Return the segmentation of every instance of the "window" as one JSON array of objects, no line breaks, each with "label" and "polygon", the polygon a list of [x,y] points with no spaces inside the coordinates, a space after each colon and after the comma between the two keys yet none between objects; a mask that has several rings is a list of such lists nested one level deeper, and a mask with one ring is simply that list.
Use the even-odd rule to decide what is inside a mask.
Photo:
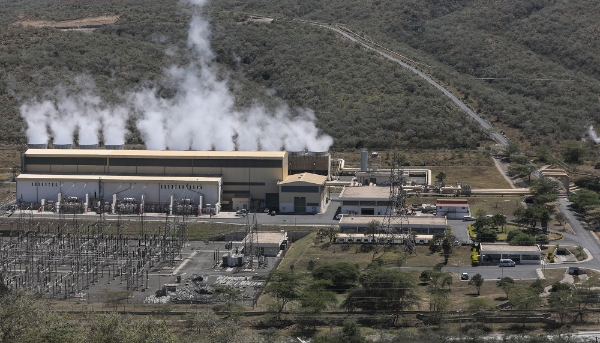
[{"label": "window", "polygon": [[281,191],[284,192],[308,193],[318,193],[319,191],[319,187],[317,186],[281,186]]}]

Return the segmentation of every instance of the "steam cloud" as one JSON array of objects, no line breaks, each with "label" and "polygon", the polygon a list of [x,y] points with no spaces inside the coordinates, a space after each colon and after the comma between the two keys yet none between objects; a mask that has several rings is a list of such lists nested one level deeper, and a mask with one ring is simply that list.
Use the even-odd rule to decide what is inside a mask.
[{"label": "steam cloud", "polygon": [[[93,82],[83,77],[77,82],[86,90],[77,94],[68,94],[62,87],[58,87],[52,100],[38,101],[34,99],[20,106],[21,113],[27,124],[26,133],[30,144],[47,144],[50,134],[54,137],[54,144],[72,144],[74,131],[79,133],[79,144],[98,144],[100,128],[106,145],[125,144],[126,126],[130,113],[136,117],[136,126],[141,134],[147,149],[156,150],[212,150],[296,150],[327,151],[334,140],[329,136],[320,134],[314,123],[315,115],[311,109],[291,109],[284,105],[271,112],[260,104],[244,110],[236,109],[234,98],[227,85],[228,80],[219,79],[218,70],[211,62],[214,55],[210,47],[209,36],[209,24],[196,12],[190,23],[187,45],[196,59],[186,67],[171,66],[166,72],[166,76],[177,84],[177,94],[169,100],[157,96],[154,88],[125,94],[125,105],[108,106],[95,94]],[[194,6],[205,6],[206,0],[189,0]]]},{"label": "steam cloud", "polygon": [[587,132],[590,139],[596,143],[600,143],[600,137],[598,137],[598,136],[592,125],[590,125]]}]

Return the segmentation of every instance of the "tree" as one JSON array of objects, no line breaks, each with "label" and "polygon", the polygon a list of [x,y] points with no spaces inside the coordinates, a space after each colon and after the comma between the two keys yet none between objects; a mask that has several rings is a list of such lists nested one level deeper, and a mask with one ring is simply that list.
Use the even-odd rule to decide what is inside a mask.
[{"label": "tree", "polygon": [[585,219],[588,224],[592,227],[596,228],[600,227],[600,208],[596,208],[594,209],[588,210],[585,215]]},{"label": "tree", "polygon": [[535,234],[537,229],[538,222],[545,223],[551,218],[551,213],[547,206],[539,205],[532,205],[525,209],[520,208],[515,211],[514,214],[516,218],[516,222],[526,225],[530,228],[531,233]]},{"label": "tree", "polygon": [[502,289],[505,293],[506,294],[506,298],[508,299],[510,290],[514,285],[514,281],[512,278],[508,277],[504,277],[498,281],[498,287]]},{"label": "tree", "polygon": [[477,241],[480,242],[495,242],[497,239],[497,233],[495,229],[482,229],[484,230],[480,230],[477,234]]},{"label": "tree", "polygon": [[356,265],[345,262],[339,262],[341,263],[323,265],[316,268],[312,271],[312,277],[316,280],[327,280],[331,281],[331,287],[339,291],[344,291],[350,288],[354,287],[360,275],[359,271]]},{"label": "tree", "polygon": [[502,214],[501,213],[497,213],[493,215],[492,220],[494,227],[498,228],[498,227],[502,228],[502,232],[503,230],[504,232],[505,226],[507,223],[506,217]]},{"label": "tree", "polygon": [[544,144],[540,145],[536,149],[537,158],[539,162],[543,162],[545,163],[550,161],[551,157],[551,151],[549,146]]},{"label": "tree", "polygon": [[[519,310],[529,310],[537,308],[541,304],[542,300],[539,295],[537,291],[533,288],[528,286],[516,286],[516,285],[510,289],[508,296],[510,302],[513,308]],[[523,317],[523,327],[525,324],[525,318],[527,318],[526,313]]]},{"label": "tree", "polygon": [[572,308],[577,304],[578,300],[575,295],[573,287],[565,283],[561,283],[561,288],[551,292],[548,298],[548,303],[553,309],[557,310],[561,323],[562,321],[563,323],[565,318],[568,314],[568,310]]},{"label": "tree", "polygon": [[441,171],[436,176],[436,181],[441,184],[444,185],[444,181],[446,180],[447,176],[447,174],[445,172]]},{"label": "tree", "polygon": [[505,155],[509,157],[517,154],[520,152],[520,148],[519,144],[513,141],[510,141],[505,150]]},{"label": "tree", "polygon": [[591,190],[598,193],[600,192],[600,178],[595,176],[588,176],[586,175],[574,181],[575,185],[581,188],[585,188],[589,190]]},{"label": "tree", "polygon": [[537,291],[533,288],[529,286],[520,285],[516,285],[511,288],[508,296],[510,301],[513,308],[520,310],[529,310],[533,309],[537,307],[541,304],[541,299]]},{"label": "tree", "polygon": [[313,314],[319,314],[330,306],[336,303],[336,293],[326,290],[332,286],[331,281],[327,280],[317,280],[309,284],[302,292],[300,298],[301,307]]},{"label": "tree", "polygon": [[395,312],[409,309],[413,307],[420,299],[416,292],[417,286],[410,275],[396,270],[386,270],[376,267],[363,274],[362,274],[359,281],[362,287],[352,291],[342,305],[342,307],[350,311],[356,309],[360,309],[372,311]]},{"label": "tree", "polygon": [[277,313],[281,314],[285,308],[286,305],[292,301],[298,300],[300,296],[300,292],[298,288],[298,282],[301,276],[295,275],[292,271],[280,270],[275,270],[270,272],[267,278],[267,284],[264,289],[264,292],[273,296],[276,300],[275,307],[274,307]]},{"label": "tree", "polygon": [[451,253],[452,251],[452,243],[449,238],[450,237],[445,237],[442,242],[442,248],[444,255],[444,264],[447,264]]},{"label": "tree", "polygon": [[554,201],[557,199],[559,191],[559,183],[548,178],[543,177],[534,181],[530,187],[530,191],[531,191],[534,198],[534,203],[539,204],[543,204]]},{"label": "tree", "polygon": [[587,146],[583,142],[575,141],[569,141],[564,144],[562,153],[564,158],[565,162],[570,163],[574,163],[579,164],[583,163],[583,161],[587,156],[589,154],[589,150]]},{"label": "tree", "polygon": [[535,237],[536,244],[540,244],[544,245],[549,243],[549,238],[547,235],[543,234],[540,234]]},{"label": "tree", "polygon": [[559,225],[564,225],[565,221],[566,221],[566,217],[565,216],[562,212],[559,212],[555,214],[555,218]]},{"label": "tree", "polygon": [[323,229],[319,229],[319,230],[316,237],[320,239],[321,243],[323,239],[326,236],[329,240],[330,245],[336,237],[340,230],[336,227],[328,227]]},{"label": "tree", "polygon": [[573,204],[572,205],[577,211],[584,214],[588,211],[594,209],[600,205],[600,195],[593,191],[586,189],[580,189],[570,194],[569,199]]},{"label": "tree", "polygon": [[452,276],[448,273],[440,270],[434,269],[430,269],[428,270],[424,270],[420,275],[420,280],[424,283],[429,284],[430,291],[436,291],[445,286],[449,287],[452,283]]},{"label": "tree", "polygon": [[378,221],[373,220],[369,222],[365,230],[364,235],[371,235],[371,242],[375,242],[375,236],[378,232],[378,231],[380,224]]},{"label": "tree", "polygon": [[481,274],[477,273],[469,281],[468,285],[471,285],[475,287],[477,291],[477,295],[480,295],[480,291],[482,286],[484,282],[484,280]]},{"label": "tree", "polygon": [[509,242],[510,245],[523,246],[532,246],[536,244],[536,238],[528,234],[521,232],[520,232],[512,238]]}]

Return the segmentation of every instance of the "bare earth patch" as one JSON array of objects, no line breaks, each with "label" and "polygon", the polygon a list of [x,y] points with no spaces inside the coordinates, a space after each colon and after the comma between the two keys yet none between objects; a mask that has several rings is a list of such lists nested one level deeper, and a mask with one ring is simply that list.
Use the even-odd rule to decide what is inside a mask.
[{"label": "bare earth patch", "polygon": [[16,21],[13,25],[29,26],[37,28],[46,27],[51,27],[61,29],[93,28],[105,25],[114,24],[118,20],[119,16],[110,16],[90,17],[79,19],[67,21],[63,21],[55,22],[57,21],[29,20]]}]

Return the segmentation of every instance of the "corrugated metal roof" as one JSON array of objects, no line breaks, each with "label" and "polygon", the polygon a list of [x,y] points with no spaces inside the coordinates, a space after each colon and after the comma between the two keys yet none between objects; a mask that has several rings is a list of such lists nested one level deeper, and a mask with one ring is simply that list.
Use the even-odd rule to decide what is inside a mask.
[{"label": "corrugated metal roof", "polygon": [[24,154],[29,157],[98,157],[117,158],[121,157],[128,158],[192,158],[219,159],[244,158],[247,159],[283,159],[287,153],[286,151],[180,151],[166,150],[162,151],[156,150],[80,150],[76,149],[70,150],[48,149],[28,149]]},{"label": "corrugated metal roof", "polygon": [[290,184],[290,183],[301,182],[319,185],[323,185],[326,181],[328,177],[320,175],[309,173],[301,173],[299,174],[295,174],[287,176],[283,181],[278,182],[279,185]]},{"label": "corrugated metal roof", "polygon": [[122,181],[145,182],[143,181],[152,182],[220,182],[222,177],[176,177],[154,176],[133,176],[111,175],[94,176],[92,175],[65,175],[43,174],[21,174],[17,177],[17,181],[39,181],[44,180],[65,181],[69,180],[80,181],[96,181],[100,180],[107,181]]}]

